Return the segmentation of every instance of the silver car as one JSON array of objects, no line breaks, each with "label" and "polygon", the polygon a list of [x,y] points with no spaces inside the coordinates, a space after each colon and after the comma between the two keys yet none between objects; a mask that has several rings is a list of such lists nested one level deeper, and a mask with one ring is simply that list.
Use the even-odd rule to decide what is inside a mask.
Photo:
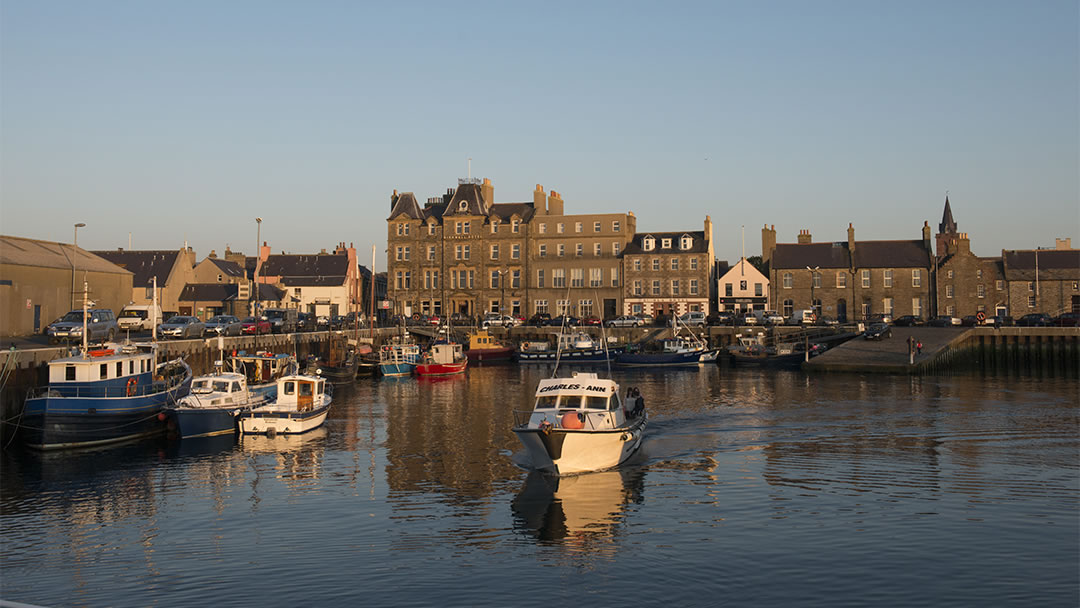
[{"label": "silver car", "polygon": [[209,336],[237,336],[241,335],[242,325],[238,317],[229,315],[216,315],[205,322],[204,333]]},{"label": "silver car", "polygon": [[645,324],[645,320],[636,316],[620,316],[606,321],[605,325],[609,327],[640,327]]},{"label": "silver car", "polygon": [[[86,311],[87,341],[113,341],[120,330],[113,311],[109,309],[91,309]],[[82,340],[83,324],[83,310],[75,310],[68,313],[48,326],[45,331],[51,344],[66,341],[78,342]]]},{"label": "silver car", "polygon": [[191,338],[201,338],[204,332],[204,324],[195,317],[178,315],[171,318],[159,326],[159,334],[163,337],[182,339]]}]

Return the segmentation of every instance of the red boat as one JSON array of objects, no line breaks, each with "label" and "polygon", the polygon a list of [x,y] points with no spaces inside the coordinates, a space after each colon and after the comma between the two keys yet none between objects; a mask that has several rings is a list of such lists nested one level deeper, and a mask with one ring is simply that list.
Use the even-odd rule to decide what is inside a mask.
[{"label": "red boat", "polygon": [[432,345],[415,367],[415,374],[422,376],[443,376],[463,373],[466,368],[468,361],[460,344],[443,342]]},{"label": "red boat", "polygon": [[468,342],[468,349],[464,352],[469,361],[474,363],[489,362],[503,362],[513,360],[517,352],[515,347],[498,341],[485,330],[479,330],[469,335]]}]

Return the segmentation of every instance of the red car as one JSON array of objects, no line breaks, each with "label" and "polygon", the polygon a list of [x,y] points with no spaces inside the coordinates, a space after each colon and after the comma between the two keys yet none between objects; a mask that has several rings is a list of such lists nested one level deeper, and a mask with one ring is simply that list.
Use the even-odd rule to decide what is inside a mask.
[{"label": "red car", "polygon": [[602,320],[594,316],[590,316],[585,318],[581,319],[580,324],[582,326],[598,326],[602,325]]},{"label": "red car", "polygon": [[427,321],[428,325],[433,326],[439,326],[441,322],[441,317],[437,315],[431,315],[427,317]]},{"label": "red car", "polygon": [[256,334],[256,327],[258,327],[258,334],[261,335],[271,333],[271,326],[269,321],[264,319],[259,319],[256,324],[256,319],[253,317],[246,317],[241,322],[241,329],[242,333],[252,335]]}]

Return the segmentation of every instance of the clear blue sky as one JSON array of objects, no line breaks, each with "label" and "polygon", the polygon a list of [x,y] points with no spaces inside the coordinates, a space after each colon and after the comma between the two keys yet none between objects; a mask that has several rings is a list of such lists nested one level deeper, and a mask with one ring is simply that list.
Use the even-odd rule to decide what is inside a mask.
[{"label": "clear blue sky", "polygon": [[970,232],[976,254],[995,255],[1002,249],[1052,245],[1055,237],[1070,237],[1080,246],[1078,4],[1074,1],[1000,2],[580,2],[486,3],[195,1],[173,2],[6,2],[0,4],[0,233],[70,242],[73,222],[85,222],[78,243],[90,249],[127,247],[129,231],[135,248],[177,248],[187,239],[202,258],[212,249],[254,250],[257,216],[263,216],[262,235],[276,251],[309,252],[353,241],[366,261],[375,242],[382,267],[391,190],[413,191],[421,201],[455,186],[471,157],[473,177],[491,177],[498,202],[529,201],[536,183],[563,193],[567,212],[635,212],[640,231],[701,229],[706,213],[712,216],[718,258],[738,259],[740,227],[746,225],[747,255],[760,253],[760,226],[775,223],[780,242],[793,242],[800,229],[810,229],[816,241],[843,240],[852,221],[859,239],[918,239],[924,219],[936,229],[947,189],[960,230]]}]

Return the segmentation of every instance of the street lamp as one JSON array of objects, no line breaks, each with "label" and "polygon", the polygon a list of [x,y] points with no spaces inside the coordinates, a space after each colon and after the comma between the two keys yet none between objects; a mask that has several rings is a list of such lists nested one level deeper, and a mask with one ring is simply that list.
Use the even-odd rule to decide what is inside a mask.
[{"label": "street lamp", "polygon": [[806,266],[806,270],[810,271],[811,277],[810,296],[811,294],[811,310],[814,315],[815,319],[820,316],[819,312],[815,304],[814,293],[815,284],[817,279],[817,274],[821,267],[817,266],[813,267]]},{"label": "street lamp", "polygon": [[70,301],[70,306],[69,311],[74,309],[74,298],[76,263],[76,258],[78,250],[77,245],[77,232],[80,227],[85,227],[86,223],[74,223],[74,237],[72,261],[72,272]]}]

